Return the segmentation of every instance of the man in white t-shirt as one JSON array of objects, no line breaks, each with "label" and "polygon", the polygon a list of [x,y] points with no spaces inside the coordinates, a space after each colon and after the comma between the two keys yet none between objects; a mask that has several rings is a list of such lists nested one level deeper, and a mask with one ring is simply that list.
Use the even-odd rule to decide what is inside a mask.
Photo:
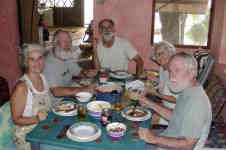
[{"label": "man in white t-shirt", "polygon": [[102,36],[102,40],[97,44],[97,42],[94,42],[94,57],[95,65],[96,69],[104,68],[108,68],[112,71],[121,70],[128,71],[128,65],[129,61],[135,61],[136,63],[136,73],[138,74],[142,73],[143,69],[143,61],[139,54],[137,52],[135,48],[125,39],[116,36],[115,33],[115,29],[114,22],[110,19],[104,19],[100,21],[99,26],[99,32]]}]

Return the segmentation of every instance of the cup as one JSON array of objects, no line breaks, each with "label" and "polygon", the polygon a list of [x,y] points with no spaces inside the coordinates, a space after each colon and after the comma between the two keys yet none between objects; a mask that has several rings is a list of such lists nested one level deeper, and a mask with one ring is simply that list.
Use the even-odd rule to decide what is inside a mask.
[{"label": "cup", "polygon": [[122,107],[120,101],[117,101],[114,106],[114,110],[117,112],[120,112]]},{"label": "cup", "polygon": [[106,83],[108,79],[108,75],[106,74],[100,74],[99,79],[101,84],[102,83]]},{"label": "cup", "polygon": [[85,121],[86,115],[86,109],[85,105],[81,104],[79,104],[78,107],[78,120],[81,121]]}]

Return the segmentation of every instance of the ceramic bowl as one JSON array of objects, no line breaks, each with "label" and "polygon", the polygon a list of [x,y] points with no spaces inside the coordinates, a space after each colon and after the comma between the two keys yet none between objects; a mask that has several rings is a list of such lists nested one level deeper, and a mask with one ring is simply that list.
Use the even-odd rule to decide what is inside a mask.
[{"label": "ceramic bowl", "polygon": [[89,102],[87,105],[87,110],[89,115],[96,119],[100,119],[101,117],[101,115],[102,109],[107,108],[111,109],[111,104],[109,102],[103,101],[91,101],[93,102]]},{"label": "ceramic bowl", "polygon": [[81,102],[87,102],[92,98],[93,94],[88,92],[78,92],[80,93],[76,93],[76,95],[75,95],[77,100]]},{"label": "ceramic bowl", "polygon": [[107,132],[109,136],[116,138],[119,138],[125,135],[126,129],[126,125],[122,123],[118,122],[115,122],[108,124],[106,127]]}]

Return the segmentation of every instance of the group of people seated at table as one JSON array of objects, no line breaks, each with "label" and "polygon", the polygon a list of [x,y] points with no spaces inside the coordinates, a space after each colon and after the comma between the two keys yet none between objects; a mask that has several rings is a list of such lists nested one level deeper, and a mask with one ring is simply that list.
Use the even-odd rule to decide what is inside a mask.
[{"label": "group of people seated at table", "polygon": [[[78,92],[82,91],[95,92],[96,84],[92,84],[86,87],[69,87],[73,76],[88,77],[94,77],[101,68],[108,68],[113,71],[118,70],[128,71],[128,63],[133,60],[136,64],[136,74],[143,74],[143,60],[136,50],[127,40],[117,36],[114,22],[110,19],[104,19],[99,22],[99,32],[101,35],[101,40],[93,40],[93,56],[95,69],[89,70],[84,70],[76,63],[81,52],[80,48],[72,45],[72,41],[69,32],[60,29],[55,32],[53,39],[53,49],[45,58],[44,54],[45,48],[38,44],[27,44],[24,49],[24,64],[26,67],[26,72],[18,81],[12,94],[10,99],[11,105],[12,118],[14,123],[13,136],[13,140],[19,150],[30,150],[30,145],[25,139],[27,134],[41,121],[46,119],[51,108],[51,106],[58,102],[65,96],[73,96]],[[209,100],[202,87],[196,80],[197,72],[197,63],[192,55],[184,53],[176,53],[174,46],[164,40],[154,46],[152,57],[159,66],[160,81],[159,86],[159,91],[154,90],[153,88],[147,87],[148,91],[161,99],[164,105],[154,102],[146,97],[140,96],[138,100],[143,107],[151,108],[155,112],[159,114],[162,118],[159,123],[169,124],[167,128],[164,132],[158,131],[152,131],[149,129],[139,128],[139,137],[147,143],[147,149],[196,149],[203,146],[208,135],[211,119],[211,107]]]}]

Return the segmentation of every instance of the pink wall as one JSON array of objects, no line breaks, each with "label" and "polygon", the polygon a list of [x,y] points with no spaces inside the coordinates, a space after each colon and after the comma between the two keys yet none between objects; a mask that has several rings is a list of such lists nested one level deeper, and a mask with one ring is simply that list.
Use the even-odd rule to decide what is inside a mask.
[{"label": "pink wall", "polygon": [[[94,10],[94,20],[95,26],[97,31],[97,25],[100,20],[106,18],[111,18],[115,22],[117,33],[120,36],[125,38],[129,40],[133,46],[137,49],[139,53],[142,57],[144,59],[146,68],[149,66],[153,66],[151,62],[149,60],[149,55],[151,47],[150,43],[151,39],[152,14],[152,0],[141,0],[137,1],[125,0],[105,0],[104,4],[99,4],[95,3]],[[130,63],[129,69],[133,71],[134,71],[134,65]],[[96,35],[98,33],[96,32],[95,32]]]},{"label": "pink wall", "polygon": [[13,87],[20,74],[20,72],[18,64],[18,51],[17,51],[19,43],[18,29],[17,14],[17,10],[16,1],[14,0],[1,0],[0,3],[0,33],[1,31],[0,38],[0,61],[1,67],[0,72],[0,76],[2,76],[8,80],[10,88],[11,91]]},{"label": "pink wall", "polygon": [[[94,19],[96,30],[95,34],[97,35],[97,24],[101,19],[106,18],[111,18],[116,24],[117,35],[124,37],[129,40],[138,51],[144,60],[145,64],[145,68],[149,68],[155,65],[149,61],[149,55],[151,48],[150,42],[151,38],[152,18],[152,6],[153,0],[141,0],[137,1],[125,0],[105,0],[104,4],[95,3],[94,12]],[[216,2],[216,6],[214,14],[214,27],[211,33],[212,34],[211,49],[211,54],[215,58],[216,62],[215,67],[215,71],[224,81],[224,85],[226,85],[226,50],[225,52],[226,46],[226,8],[225,10],[226,5],[225,1],[220,0]],[[226,121],[226,106],[223,113]],[[134,65],[130,65],[130,69],[134,71]],[[179,49],[182,50],[187,50],[185,49]]]}]

